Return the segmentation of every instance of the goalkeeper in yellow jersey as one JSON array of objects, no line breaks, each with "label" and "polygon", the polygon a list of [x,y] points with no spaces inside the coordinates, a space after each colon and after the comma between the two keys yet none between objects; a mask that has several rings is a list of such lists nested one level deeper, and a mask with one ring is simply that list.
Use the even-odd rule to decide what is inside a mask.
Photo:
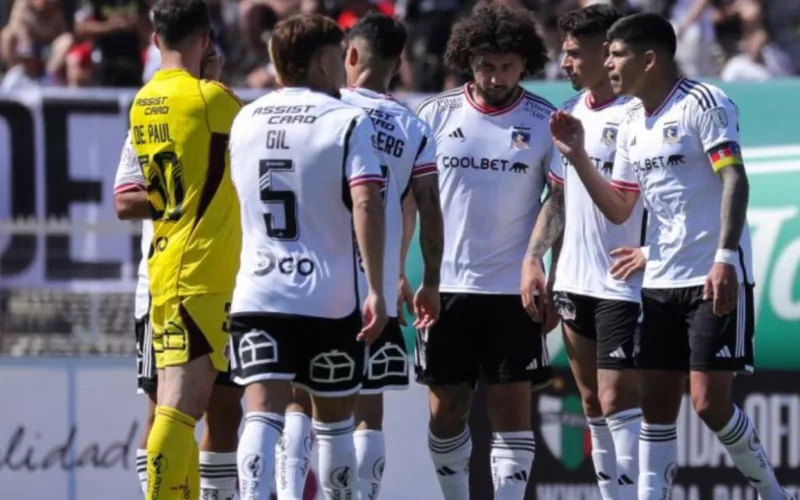
[{"label": "goalkeeper in yellow jersey", "polygon": [[238,201],[230,179],[228,141],[231,124],[242,105],[222,84],[198,79],[201,63],[209,41],[210,15],[204,0],[159,0],[153,7],[155,42],[161,53],[161,68],[136,95],[130,114],[132,145],[145,177],[154,231],[148,262],[153,340],[159,382],[155,420],[147,444],[148,500],[197,498],[199,494],[198,452],[194,436],[195,425],[206,409],[217,372],[226,370],[228,364],[223,352],[228,340],[227,313],[238,265],[241,240]]}]

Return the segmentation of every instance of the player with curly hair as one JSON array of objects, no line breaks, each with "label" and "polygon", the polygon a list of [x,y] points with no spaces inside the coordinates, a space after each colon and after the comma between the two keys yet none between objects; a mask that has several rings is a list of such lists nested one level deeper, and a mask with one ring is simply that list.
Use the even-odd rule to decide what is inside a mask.
[{"label": "player with curly hair", "polygon": [[[551,372],[544,335],[556,325],[556,313],[531,294],[520,299],[520,273],[529,239],[540,209],[553,147],[547,123],[555,108],[544,99],[521,88],[521,79],[541,72],[547,61],[544,44],[538,35],[532,13],[493,3],[480,3],[469,16],[454,26],[445,56],[447,64],[471,77],[468,84],[422,102],[416,114],[431,127],[437,146],[436,158],[445,226],[445,247],[442,261],[440,289],[441,309],[438,323],[418,329],[416,369],[418,381],[429,386],[430,413],[429,449],[445,500],[469,499],[469,466],[472,444],[467,422],[474,390],[479,377],[487,383],[489,415],[492,427],[491,466],[496,500],[523,499],[534,457],[535,445],[530,419],[532,390],[550,384]],[[546,299],[546,289],[542,285],[538,296]]]}]

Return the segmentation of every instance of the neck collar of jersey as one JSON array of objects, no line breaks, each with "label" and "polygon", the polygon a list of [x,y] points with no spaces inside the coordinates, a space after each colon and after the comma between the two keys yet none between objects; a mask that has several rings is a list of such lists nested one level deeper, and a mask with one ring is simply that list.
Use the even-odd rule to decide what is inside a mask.
[{"label": "neck collar of jersey", "polygon": [[153,79],[159,79],[174,76],[178,74],[183,74],[190,75],[189,71],[183,68],[172,67],[170,68],[160,69],[153,75]]},{"label": "neck collar of jersey", "polygon": [[587,90],[585,98],[585,103],[588,109],[592,111],[599,111],[609,106],[618,100],[618,96],[613,96],[609,99],[605,101],[599,103],[595,102],[593,98],[593,94]]},{"label": "neck collar of jersey", "polygon": [[645,108],[645,116],[650,117],[658,115],[670,101],[679,87],[681,83],[686,79],[680,76],[676,82],[674,86],[667,96],[657,108],[651,112]]},{"label": "neck collar of jersey", "polygon": [[503,107],[494,107],[478,103],[472,96],[470,90],[472,83],[468,83],[464,85],[463,90],[467,102],[475,109],[479,112],[486,115],[495,116],[503,114],[513,109],[524,99],[525,93],[524,89],[519,88],[519,96],[507,105]]}]

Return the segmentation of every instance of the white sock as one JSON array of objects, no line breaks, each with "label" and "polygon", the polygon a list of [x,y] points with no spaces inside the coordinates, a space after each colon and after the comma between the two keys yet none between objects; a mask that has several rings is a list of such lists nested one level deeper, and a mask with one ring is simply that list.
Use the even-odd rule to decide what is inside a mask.
[{"label": "white sock", "polygon": [[306,480],[310,467],[310,462],[312,447],[312,424],[310,418],[301,412],[290,412],[285,414],[285,423],[283,433],[279,442],[276,455],[276,488],[278,500],[302,500]]},{"label": "white sock", "polygon": [[642,420],[642,413],[640,407],[622,411],[607,417],[608,428],[612,436],[616,459],[616,466],[618,489],[618,494],[615,498],[622,500],[637,500],[637,484],[639,473],[639,439]]},{"label": "white sock", "polygon": [[440,486],[445,500],[469,500],[469,462],[472,450],[471,436],[468,427],[460,434],[451,438],[440,439],[429,432],[429,449]]},{"label": "white sock", "polygon": [[248,412],[245,417],[245,424],[240,438],[237,452],[239,487],[240,496],[249,500],[270,500],[274,475],[274,462],[276,445],[281,435],[284,423],[284,418],[281,414],[262,412]]},{"label": "white sock", "polygon": [[494,489],[494,500],[523,500],[528,483],[535,454],[535,439],[532,431],[520,431],[514,432],[492,433],[490,460]]},{"label": "white sock", "polygon": [[669,493],[677,471],[677,429],[675,424],[652,424],[643,421],[641,425],[639,448],[639,455],[640,467],[638,490],[638,500],[660,500],[664,498],[669,498]]},{"label": "white sock", "polygon": [[136,449],[136,465],[138,477],[140,483],[141,489],[146,499],[148,486],[147,463],[147,449]]},{"label": "white sock", "polygon": [[722,430],[717,433],[719,440],[726,448],[732,460],[736,466],[758,492],[761,500],[778,500],[784,498],[783,491],[776,478],[772,467],[748,416],[737,407],[734,407],[734,413],[731,419]]},{"label": "white sock", "polygon": [[376,500],[378,497],[385,464],[385,445],[383,432],[379,430],[360,430],[354,432],[354,442],[357,465],[357,500]]},{"label": "white sock", "polygon": [[327,500],[348,500],[354,497],[356,477],[356,462],[353,438],[354,424],[352,417],[347,420],[334,423],[325,423],[314,420],[313,425],[317,438],[319,453],[319,475],[323,491]]},{"label": "white sock", "polygon": [[201,487],[200,500],[233,500],[237,482],[237,452],[223,453],[209,452],[201,451],[199,455],[200,489]]},{"label": "white sock", "polygon": [[615,448],[611,433],[604,417],[589,417],[587,420],[589,425],[592,448],[591,454],[598,486],[603,500],[618,500],[617,471]]}]

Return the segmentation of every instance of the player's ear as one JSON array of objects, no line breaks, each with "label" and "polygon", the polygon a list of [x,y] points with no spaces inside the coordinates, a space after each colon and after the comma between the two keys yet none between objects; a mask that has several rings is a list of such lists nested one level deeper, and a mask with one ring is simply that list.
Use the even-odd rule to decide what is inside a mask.
[{"label": "player's ear", "polygon": [[154,45],[155,45],[157,49],[161,50],[161,43],[158,36],[155,32],[153,32],[152,37],[152,41]]},{"label": "player's ear", "polygon": [[355,66],[358,62],[359,56],[358,51],[354,44],[350,44],[347,49],[347,62],[349,66]]},{"label": "player's ear", "polygon": [[393,75],[395,75],[399,72],[402,65],[402,58],[398,58],[398,59],[396,62],[395,67],[393,71]]},{"label": "player's ear", "polygon": [[652,71],[656,63],[658,58],[655,50],[648,50],[643,53],[644,61],[644,67],[645,71]]}]

